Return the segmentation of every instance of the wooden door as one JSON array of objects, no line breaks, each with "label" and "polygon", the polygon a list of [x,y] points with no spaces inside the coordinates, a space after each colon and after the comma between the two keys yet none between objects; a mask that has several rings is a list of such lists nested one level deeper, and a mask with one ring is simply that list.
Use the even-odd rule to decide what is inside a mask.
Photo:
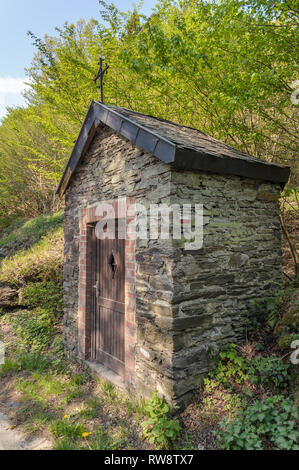
[{"label": "wooden door", "polygon": [[94,229],[92,233],[92,284],[93,288],[92,301],[91,352],[92,359],[101,363],[118,374],[122,376],[124,372],[124,333],[125,311],[125,239],[118,239],[117,226],[116,231],[115,239],[108,239],[100,240],[96,238]]}]

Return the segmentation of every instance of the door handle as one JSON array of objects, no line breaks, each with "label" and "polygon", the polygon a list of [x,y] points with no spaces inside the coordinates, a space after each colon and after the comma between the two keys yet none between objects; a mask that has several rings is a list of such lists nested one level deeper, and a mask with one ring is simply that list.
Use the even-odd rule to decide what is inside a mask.
[{"label": "door handle", "polygon": [[99,294],[99,282],[98,279],[96,283],[93,287],[96,291],[96,297],[98,300]]}]

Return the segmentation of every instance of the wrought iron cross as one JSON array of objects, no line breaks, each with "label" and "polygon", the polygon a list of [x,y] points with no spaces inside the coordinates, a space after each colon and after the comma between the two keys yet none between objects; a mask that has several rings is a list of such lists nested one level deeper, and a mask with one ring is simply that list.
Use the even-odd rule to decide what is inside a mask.
[{"label": "wrought iron cross", "polygon": [[98,62],[100,66],[99,71],[95,76],[93,80],[95,83],[96,84],[99,79],[99,87],[101,91],[101,100],[102,104],[104,102],[103,91],[103,78],[105,73],[107,73],[109,66],[106,62],[105,67],[104,69],[103,66],[103,62],[104,58],[101,56],[100,55],[99,61],[100,62]]}]

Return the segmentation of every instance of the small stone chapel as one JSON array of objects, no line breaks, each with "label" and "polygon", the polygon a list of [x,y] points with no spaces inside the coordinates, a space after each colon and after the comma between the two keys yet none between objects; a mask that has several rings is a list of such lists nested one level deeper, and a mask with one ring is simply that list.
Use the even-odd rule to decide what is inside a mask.
[{"label": "small stone chapel", "polygon": [[[93,101],[90,107],[57,190],[60,195],[65,195],[64,333],[65,346],[71,355],[80,359],[108,379],[147,397],[155,389],[171,403],[185,404],[208,372],[218,352],[227,344],[245,341],[247,321],[252,312],[252,301],[268,296],[275,283],[282,282],[280,221],[278,200],[291,170],[247,155],[197,130],[130,110]],[[138,214],[126,213],[126,205],[182,204],[203,204],[203,246],[199,249],[186,249],[184,239],[135,239],[128,234]],[[121,237],[99,239],[96,235],[96,226],[103,216],[97,214],[97,206],[105,202],[115,208],[116,230],[122,231]],[[119,210],[119,197],[125,209]]]}]

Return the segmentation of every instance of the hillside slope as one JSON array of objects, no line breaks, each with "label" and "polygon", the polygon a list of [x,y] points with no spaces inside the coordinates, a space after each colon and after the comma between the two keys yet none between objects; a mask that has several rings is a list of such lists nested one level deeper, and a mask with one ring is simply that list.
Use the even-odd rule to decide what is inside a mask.
[{"label": "hillside slope", "polygon": [[51,441],[54,449],[93,449],[97,450],[158,449],[163,448],[180,450],[207,449],[298,449],[299,432],[296,428],[298,417],[298,368],[290,363],[291,342],[299,338],[299,289],[292,283],[279,289],[275,297],[266,299],[256,307],[259,314],[257,324],[248,324],[248,341],[241,347],[231,345],[215,359],[215,368],[194,395],[192,403],[182,412],[172,410],[155,394],[148,402],[118,390],[111,384],[91,375],[82,364],[68,359],[64,354],[62,338],[62,317],[63,213],[16,222],[6,229],[0,237],[0,340],[5,343],[5,362],[0,367],[0,412],[9,416],[18,431]]}]

